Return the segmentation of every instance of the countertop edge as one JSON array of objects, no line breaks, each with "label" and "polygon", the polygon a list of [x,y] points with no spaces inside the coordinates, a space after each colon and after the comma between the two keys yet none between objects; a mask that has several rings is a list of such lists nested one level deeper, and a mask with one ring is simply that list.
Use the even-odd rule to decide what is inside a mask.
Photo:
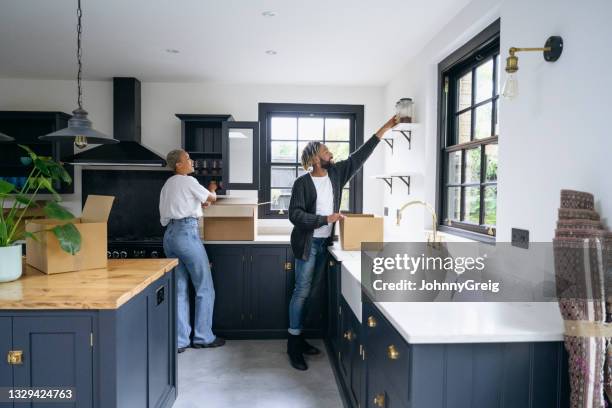
[{"label": "countertop edge", "polygon": [[165,274],[169,272],[177,266],[179,262],[179,260],[175,258],[166,258],[171,260],[165,267],[159,270],[154,274],[150,275],[147,279],[135,287],[134,289],[118,298],[114,307],[109,307],[109,309],[117,309],[141,292],[147,287],[158,279]]}]

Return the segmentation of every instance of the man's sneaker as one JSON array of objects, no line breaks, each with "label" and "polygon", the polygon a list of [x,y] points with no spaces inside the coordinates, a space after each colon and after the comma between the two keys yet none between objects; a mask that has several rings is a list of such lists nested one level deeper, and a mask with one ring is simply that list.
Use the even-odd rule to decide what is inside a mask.
[{"label": "man's sneaker", "polygon": [[178,353],[182,353],[188,348],[186,347],[179,347],[177,350]]},{"label": "man's sneaker", "polygon": [[202,344],[194,343],[193,342],[192,347],[196,349],[205,348],[211,348],[223,346],[225,343],[225,339],[218,337],[216,337],[214,341],[210,343],[206,344]]}]

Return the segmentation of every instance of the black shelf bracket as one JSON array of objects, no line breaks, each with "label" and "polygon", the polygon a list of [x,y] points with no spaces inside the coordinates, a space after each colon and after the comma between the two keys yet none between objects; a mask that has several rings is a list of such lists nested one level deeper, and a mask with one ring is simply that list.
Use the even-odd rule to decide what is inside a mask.
[{"label": "black shelf bracket", "polygon": [[393,178],[391,177],[378,177],[381,179],[388,185],[390,189],[390,193],[392,194],[393,188]]},{"label": "black shelf bracket", "polygon": [[407,194],[410,194],[410,180],[411,182],[410,176],[397,176],[407,187]]},{"label": "black shelf bracket", "polygon": [[409,146],[409,151],[411,148],[411,142],[412,130],[393,130],[394,132],[398,132],[402,134],[408,142]]},{"label": "black shelf bracket", "polygon": [[395,175],[391,176],[381,176],[375,177],[382,180],[389,186],[391,195],[393,192],[393,179],[396,178],[400,179],[407,187],[407,193],[410,194],[410,185],[411,181],[409,175]]},{"label": "black shelf bracket", "polygon": [[393,154],[394,146],[394,139],[390,138],[383,138],[383,139],[391,149],[391,153]]}]

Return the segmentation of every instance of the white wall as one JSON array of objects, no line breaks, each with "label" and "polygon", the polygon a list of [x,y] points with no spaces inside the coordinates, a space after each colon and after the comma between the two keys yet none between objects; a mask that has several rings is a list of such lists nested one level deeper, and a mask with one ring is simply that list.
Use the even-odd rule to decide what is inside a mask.
[{"label": "white wall", "polygon": [[[289,86],[230,84],[185,83],[156,83],[142,82],[142,143],[163,155],[169,151],[180,146],[180,121],[175,117],[175,113],[231,113],[236,120],[253,121],[258,119],[258,102],[346,104],[365,104],[364,139],[381,127],[383,87]],[[48,110],[70,112],[75,107],[75,81],[39,80],[0,78],[0,110]],[[84,104],[96,129],[112,135],[112,81],[84,81]],[[364,168],[364,190],[369,192],[364,195],[364,211],[380,213],[382,209],[381,184],[368,176],[382,172],[383,147],[379,147]],[[76,212],[80,213],[80,176],[78,171],[75,177],[76,186],[75,194],[64,196],[65,203]],[[288,221],[268,220],[261,225],[289,225]]]},{"label": "white wall", "polygon": [[[436,170],[438,165],[436,148],[437,64],[497,18],[501,16],[501,52],[504,59],[510,46],[540,47],[549,35],[563,35],[566,49],[557,63],[546,63],[540,53],[519,53],[519,72],[520,96],[512,101],[502,100],[500,107],[500,124],[498,185],[498,241],[510,242],[511,227],[528,228],[531,241],[550,241],[554,234],[560,189],[567,188],[589,191],[595,194],[599,212],[610,221],[612,214],[612,184],[606,174],[606,165],[612,157],[612,140],[606,119],[612,107],[612,77],[606,72],[612,63],[608,42],[612,35],[612,27],[607,21],[612,13],[612,3],[605,0],[594,0],[583,5],[567,0],[544,0],[536,2],[525,0],[474,0],[434,38],[415,59],[386,86],[384,107],[388,110],[399,97],[413,97],[416,101],[416,120],[422,123],[420,132],[416,132],[413,151],[396,152],[391,170],[405,169],[413,165],[422,169],[425,176],[420,188],[413,190],[413,198],[422,198],[433,204],[435,200]],[[393,213],[396,207],[408,197],[399,190],[391,196],[385,195],[384,203]],[[402,222],[402,231],[411,224]]]}]

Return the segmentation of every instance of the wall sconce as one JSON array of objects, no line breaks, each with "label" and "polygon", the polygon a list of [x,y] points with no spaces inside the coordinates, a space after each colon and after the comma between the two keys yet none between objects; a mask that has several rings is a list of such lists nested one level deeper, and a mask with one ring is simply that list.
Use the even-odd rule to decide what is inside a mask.
[{"label": "wall sconce", "polygon": [[505,98],[512,99],[518,95],[518,81],[516,77],[516,73],[518,70],[518,58],[515,54],[518,52],[529,51],[542,51],[544,59],[549,62],[553,62],[558,60],[563,50],[563,41],[561,36],[550,36],[547,40],[543,48],[523,48],[511,47],[509,50],[509,55],[506,61],[505,71],[509,74],[508,75],[503,87],[502,94]]}]

